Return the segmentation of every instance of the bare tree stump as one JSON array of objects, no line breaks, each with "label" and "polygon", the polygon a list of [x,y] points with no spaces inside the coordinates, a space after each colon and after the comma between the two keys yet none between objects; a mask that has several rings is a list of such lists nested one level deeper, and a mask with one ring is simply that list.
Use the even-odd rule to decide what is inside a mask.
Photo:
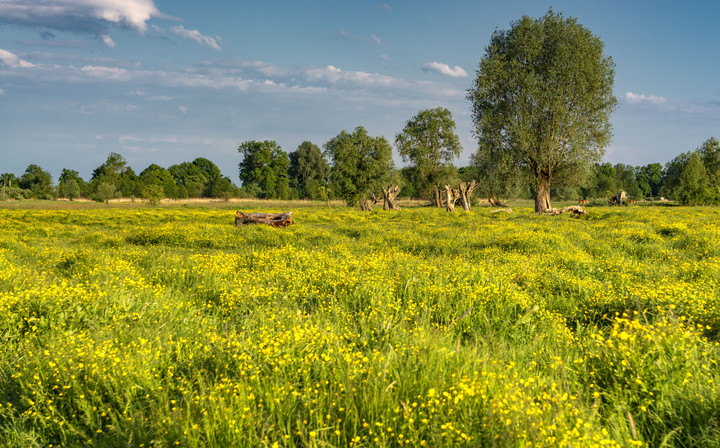
[{"label": "bare tree stump", "polygon": [[608,200],[608,204],[613,205],[622,205],[628,198],[627,193],[623,190],[622,190]]},{"label": "bare tree stump", "polygon": [[400,210],[400,207],[395,204],[395,200],[401,188],[397,185],[391,185],[386,188],[382,186],[384,201],[383,210]]},{"label": "bare tree stump", "polygon": [[476,186],[476,181],[472,180],[470,184],[468,185],[464,182],[460,184],[460,197],[463,209],[466,211],[470,211],[471,207],[470,202],[470,198]]},{"label": "bare tree stump", "polygon": [[544,213],[551,215],[559,215],[565,213],[570,213],[574,216],[580,217],[585,215],[588,213],[580,206],[568,206],[559,209],[555,208],[546,209]]},{"label": "bare tree stump", "polygon": [[240,211],[236,211],[235,224],[236,227],[247,224],[267,224],[277,228],[286,227],[293,224],[292,217],[293,212],[291,211],[284,213],[278,213],[274,214],[270,213],[261,213],[255,212],[246,214]]},{"label": "bare tree stump", "polygon": [[433,186],[433,195],[436,207],[440,208],[441,207],[443,206],[443,201],[441,196],[441,192],[437,186]]},{"label": "bare tree stump", "polygon": [[358,202],[358,207],[359,211],[371,211],[371,208],[373,204],[373,200],[365,198],[361,198]]},{"label": "bare tree stump", "polygon": [[445,185],[446,197],[446,210],[451,213],[455,208],[455,204],[460,197],[460,193],[458,189],[451,188],[449,185]]}]

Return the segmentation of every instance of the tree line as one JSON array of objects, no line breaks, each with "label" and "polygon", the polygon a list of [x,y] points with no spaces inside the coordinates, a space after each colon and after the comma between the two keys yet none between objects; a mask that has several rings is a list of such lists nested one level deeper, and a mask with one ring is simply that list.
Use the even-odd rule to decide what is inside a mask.
[{"label": "tree line", "polygon": [[[360,199],[379,194],[383,186],[390,184],[400,185],[401,197],[427,200],[439,206],[438,191],[446,184],[453,185],[478,180],[476,196],[533,199],[532,185],[528,182],[512,183],[501,191],[484,181],[481,166],[474,156],[469,166],[457,167],[453,164],[461,149],[456,136],[445,136],[446,143],[437,135],[433,144],[429,135],[422,146],[418,142],[425,133],[452,132],[454,125],[451,114],[445,109],[422,110],[396,137],[395,145],[407,166],[396,169],[392,159],[392,145],[383,137],[371,137],[362,126],[351,132],[343,131],[324,145],[324,150],[309,141],[302,142],[294,152],[286,153],[275,141],[246,141],[237,148],[242,157],[239,167],[240,188],[221,172],[209,159],[201,158],[164,168],[153,163],[137,175],[120,154],[110,153],[105,162],[94,170],[87,182],[73,169],[63,169],[57,183],[53,183],[51,174],[35,164],[30,164],[21,176],[3,172],[0,176],[1,199],[76,199],[81,197],[101,201],[117,198],[144,198],[154,201],[164,198],[226,198],[306,199],[320,201],[340,199],[355,207]],[[717,138],[710,138],[694,151],[684,152],[665,164],[653,163],[642,166],[594,162],[587,178],[578,186],[558,184],[550,191],[552,200],[573,201],[584,199],[601,202],[622,189],[633,199],[667,197],[685,205],[720,205],[720,143]],[[432,131],[420,130],[422,123]]]},{"label": "tree line", "polygon": [[211,161],[202,158],[165,168],[152,164],[137,176],[120,155],[112,152],[105,163],[96,169],[87,183],[74,170],[64,169],[56,187],[49,174],[37,165],[30,165],[21,177],[6,173],[0,177],[1,195],[43,198],[83,196],[106,201],[113,197],[143,197],[156,202],[159,198],[218,197],[250,197],[280,199],[344,200],[348,205],[361,207],[369,199],[394,186],[401,186],[401,196],[432,200],[439,207],[455,185],[477,180],[476,194],[489,198],[534,198],[536,213],[547,211],[553,198],[568,200],[606,198],[623,189],[634,199],[665,196],[687,205],[720,204],[720,149],[717,138],[710,138],[698,149],[681,154],[663,166],[658,163],[635,167],[622,164],[599,163],[613,134],[609,118],[618,103],[613,94],[614,61],[604,53],[603,42],[575,20],[549,10],[542,18],[523,17],[506,30],[495,30],[476,71],[475,81],[467,91],[478,145],[469,166],[458,168],[452,163],[462,152],[451,111],[441,107],[423,110],[407,121],[404,129],[395,136],[394,144],[406,167],[396,170],[392,157],[393,147],[384,136],[371,136],[361,125],[350,132],[344,130],[320,147],[309,141],[302,142],[295,151],[287,153],[273,140],[243,142],[237,147],[242,159],[238,166],[241,188],[233,184]]}]

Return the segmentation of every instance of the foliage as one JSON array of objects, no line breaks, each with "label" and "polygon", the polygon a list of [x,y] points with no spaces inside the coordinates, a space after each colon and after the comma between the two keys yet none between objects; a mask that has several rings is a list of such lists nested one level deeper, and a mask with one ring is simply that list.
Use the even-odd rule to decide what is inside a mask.
[{"label": "foliage", "polygon": [[238,151],[243,155],[243,160],[239,165],[240,173],[239,177],[244,186],[258,186],[261,197],[286,199],[290,196],[288,176],[289,160],[288,156],[276,142],[267,141],[246,141],[238,147]]},{"label": "foliage", "polygon": [[114,198],[117,191],[115,185],[109,182],[102,182],[97,184],[96,191],[96,195],[97,199],[108,204],[110,199]]},{"label": "foliage", "polygon": [[167,197],[164,190],[162,186],[158,184],[150,183],[145,186],[143,190],[143,197],[148,200],[148,203],[153,206],[157,206],[163,198]]},{"label": "foliage", "polygon": [[379,192],[382,184],[388,182],[393,175],[394,167],[392,159],[392,147],[384,137],[371,137],[363,127],[356,127],[352,134],[343,131],[325,144],[325,151],[331,162],[332,169],[331,182],[334,192],[349,205],[356,205],[362,197]]},{"label": "foliage", "polygon": [[703,159],[698,151],[691,154],[680,174],[678,186],[675,191],[675,195],[682,205],[703,205],[708,203],[710,199],[709,194],[709,188],[710,186],[706,168],[703,163]]},{"label": "foliage", "polygon": [[61,197],[65,197],[71,201],[80,197],[81,193],[80,187],[75,179],[71,179],[69,180],[60,182],[58,186],[58,192]]},{"label": "foliage", "polygon": [[369,213],[322,207],[297,209],[294,225],[281,230],[258,226],[232,227],[233,209],[176,207],[25,211],[7,207],[0,227],[0,446],[299,446],[396,447],[717,446],[720,441],[720,345],[720,306],[717,295],[720,279],[720,234],[716,209],[635,207],[594,210],[588,219],[535,216],[530,208],[514,207],[514,214],[493,214],[481,206],[461,215],[425,208]]},{"label": "foliage", "polygon": [[289,154],[289,168],[288,173],[289,177],[294,183],[300,198],[319,199],[319,188],[327,186],[330,174],[330,167],[321,150],[318,146],[308,141],[305,141],[299,145],[297,150]]},{"label": "foliage", "polygon": [[537,213],[550,207],[549,195],[552,182],[576,186],[585,178],[590,162],[599,160],[611,136],[609,117],[617,102],[613,94],[614,64],[611,58],[604,55],[602,42],[574,19],[549,11],[542,19],[534,19],[527,16],[512,24],[511,30],[499,30],[494,33],[479,66],[476,79],[467,96],[471,102],[478,148],[474,159],[482,172],[490,177],[491,183],[501,185],[516,181],[520,173],[528,177],[535,192]]},{"label": "foliage", "polygon": [[30,191],[33,197],[37,199],[51,199],[54,195],[52,180],[50,173],[44,170],[39,166],[31,163],[27,168],[24,174],[20,178],[18,182],[19,187]]},{"label": "foliage", "polygon": [[133,169],[127,165],[125,158],[119,154],[111,152],[105,162],[93,171],[89,187],[89,190],[98,193],[99,186],[104,183],[108,183],[114,186],[117,193],[121,196],[128,197],[140,195],[140,190],[137,181],[137,177]]},{"label": "foliage", "polygon": [[[87,195],[87,184],[79,175],[78,171],[65,168],[62,171],[60,176],[58,180],[58,185],[59,191],[62,184],[67,184],[71,181],[75,181],[79,189],[79,193],[80,193],[77,197],[84,194]],[[61,192],[60,191],[60,195],[64,197],[68,197]]]},{"label": "foliage", "polygon": [[[163,168],[156,164],[152,164],[142,171],[138,177],[138,181],[142,186],[143,196],[146,197],[145,194],[149,186],[155,185],[160,187],[160,194],[162,198],[175,198],[177,194],[177,187],[174,177],[169,170]],[[157,189],[152,189],[154,195],[157,191]]]},{"label": "foliage", "polygon": [[414,168],[412,182],[416,195],[425,198],[432,198],[432,188],[448,181],[448,177],[456,173],[451,162],[460,155],[462,148],[458,137],[455,132],[456,125],[452,117],[452,113],[446,108],[438,107],[438,108],[422,110],[415,116],[407,122],[402,132],[396,135],[395,144],[403,161],[410,161]]}]

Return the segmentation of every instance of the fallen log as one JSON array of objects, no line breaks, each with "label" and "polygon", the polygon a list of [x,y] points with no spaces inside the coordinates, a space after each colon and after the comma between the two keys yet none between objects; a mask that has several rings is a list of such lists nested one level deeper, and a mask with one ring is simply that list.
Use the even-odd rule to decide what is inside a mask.
[{"label": "fallen log", "polygon": [[559,209],[555,208],[546,209],[544,213],[551,215],[559,215],[565,213],[570,213],[574,216],[583,216],[588,213],[580,206],[568,206]]},{"label": "fallen log", "polygon": [[276,227],[286,227],[293,224],[292,217],[293,212],[291,211],[283,213],[263,213],[255,212],[247,214],[237,210],[235,220],[235,226],[250,224],[267,224]]},{"label": "fallen log", "polygon": [[508,208],[503,208],[505,209],[496,209],[491,211],[490,213],[495,213],[502,212],[509,213],[513,213],[512,209]]},{"label": "fallen log", "polygon": [[503,207],[507,208],[508,206],[500,201],[497,197],[491,196],[488,198],[488,202],[489,202],[491,206],[498,207]]}]

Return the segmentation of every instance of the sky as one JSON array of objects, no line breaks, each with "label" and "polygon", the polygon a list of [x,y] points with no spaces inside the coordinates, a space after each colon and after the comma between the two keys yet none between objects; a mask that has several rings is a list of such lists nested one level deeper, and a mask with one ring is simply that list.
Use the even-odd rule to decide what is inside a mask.
[{"label": "sky", "polygon": [[[713,136],[720,139],[720,35],[717,31],[720,2],[663,0],[546,1],[516,0],[376,0],[243,0],[0,0],[0,171],[21,175],[30,164],[40,165],[57,180],[63,168],[76,170],[86,181],[112,151],[122,155],[137,174],[154,162],[165,167],[202,157],[212,161],[238,185],[239,144],[251,140],[274,140],[289,154],[305,140],[320,146],[341,132],[364,126],[371,136],[384,136],[391,143],[409,120],[424,108],[445,107],[453,113],[463,150],[455,165],[467,165],[476,147],[467,93],[493,31],[507,29],[522,16],[541,17],[550,9],[574,18],[605,43],[605,53],[616,63],[614,91],[619,104],[611,119],[615,138],[605,150],[604,162],[638,165],[667,162],[682,152],[691,151]],[[395,151],[396,165],[405,164]]]}]

